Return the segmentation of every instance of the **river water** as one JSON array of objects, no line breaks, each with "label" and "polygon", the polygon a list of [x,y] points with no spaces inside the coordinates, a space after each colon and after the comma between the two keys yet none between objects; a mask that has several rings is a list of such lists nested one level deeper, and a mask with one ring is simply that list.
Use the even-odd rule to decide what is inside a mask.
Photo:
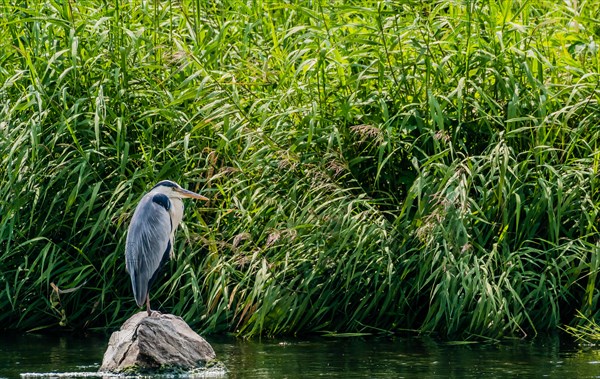
[{"label": "river water", "polygon": [[[228,370],[225,378],[380,378],[511,378],[520,377],[543,378],[600,378],[600,347],[582,347],[555,337],[538,338],[532,341],[507,341],[495,344],[485,343],[468,344],[438,341],[428,338],[334,338],[241,340],[228,337],[208,336],[208,340]],[[99,336],[76,337],[71,336],[22,335],[0,335],[0,378],[25,379],[33,377],[64,378],[63,372],[73,376],[97,372],[109,337]]]}]

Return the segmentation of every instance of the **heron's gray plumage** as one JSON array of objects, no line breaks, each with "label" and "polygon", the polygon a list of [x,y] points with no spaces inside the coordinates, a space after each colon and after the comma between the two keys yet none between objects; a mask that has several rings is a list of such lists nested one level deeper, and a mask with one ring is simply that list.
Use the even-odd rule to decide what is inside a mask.
[{"label": "heron's gray plumage", "polygon": [[128,231],[126,241],[126,270],[130,275],[135,301],[140,308],[146,300],[149,314],[149,290],[162,264],[172,256],[174,233],[183,216],[183,197],[189,197],[208,200],[204,196],[183,189],[175,183],[170,181],[162,181],[152,188],[150,192],[143,196],[135,210]]},{"label": "heron's gray plumage", "polygon": [[165,252],[172,237],[173,230],[169,213],[165,208],[152,200],[153,193],[149,193],[143,197],[135,211],[128,231],[126,243],[126,268],[131,277],[134,296],[138,306],[142,306],[148,293],[148,285],[151,278],[159,268]]}]

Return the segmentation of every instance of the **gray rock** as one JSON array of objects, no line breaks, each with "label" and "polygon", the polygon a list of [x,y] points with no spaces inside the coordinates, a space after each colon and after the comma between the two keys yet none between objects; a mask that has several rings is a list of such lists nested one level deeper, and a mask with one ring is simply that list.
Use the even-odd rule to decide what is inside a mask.
[{"label": "gray rock", "polygon": [[123,324],[120,330],[112,334],[99,371],[112,373],[161,370],[190,370],[202,367],[216,358],[215,352],[209,343],[191,329],[183,319],[177,316],[155,312],[149,317],[145,311],[134,315]]}]

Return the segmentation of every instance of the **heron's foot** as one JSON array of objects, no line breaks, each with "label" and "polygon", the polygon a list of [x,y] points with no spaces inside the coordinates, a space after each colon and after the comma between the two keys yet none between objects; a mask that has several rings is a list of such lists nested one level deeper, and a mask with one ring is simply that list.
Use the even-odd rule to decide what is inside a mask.
[{"label": "heron's foot", "polygon": [[152,310],[148,311],[148,317],[160,317],[158,316],[162,315],[162,313],[158,311],[155,311]]}]

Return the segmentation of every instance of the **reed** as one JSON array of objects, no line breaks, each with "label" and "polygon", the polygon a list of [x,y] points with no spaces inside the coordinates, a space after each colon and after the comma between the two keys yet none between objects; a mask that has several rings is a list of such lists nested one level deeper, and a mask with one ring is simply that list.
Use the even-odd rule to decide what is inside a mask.
[{"label": "reed", "polygon": [[600,339],[600,326],[597,322],[586,317],[582,313],[577,314],[578,322],[573,325],[567,325],[564,329],[567,333],[571,335],[580,345],[595,346]]},{"label": "reed", "polygon": [[153,290],[154,306],[179,315],[204,333],[231,332],[244,336],[311,333],[400,333],[408,330],[456,338],[496,338],[534,334],[578,323],[577,311],[591,320],[598,319],[598,211],[599,73],[597,13],[593,3],[540,1],[326,2],[225,1],[208,3],[195,0],[109,2],[86,0],[74,2],[0,2],[0,11],[0,301],[0,321],[4,329],[114,329],[136,310],[124,268],[124,239],[128,221],[142,192],[166,177],[212,198],[208,206],[187,203],[185,224],[176,241],[176,257]]}]

